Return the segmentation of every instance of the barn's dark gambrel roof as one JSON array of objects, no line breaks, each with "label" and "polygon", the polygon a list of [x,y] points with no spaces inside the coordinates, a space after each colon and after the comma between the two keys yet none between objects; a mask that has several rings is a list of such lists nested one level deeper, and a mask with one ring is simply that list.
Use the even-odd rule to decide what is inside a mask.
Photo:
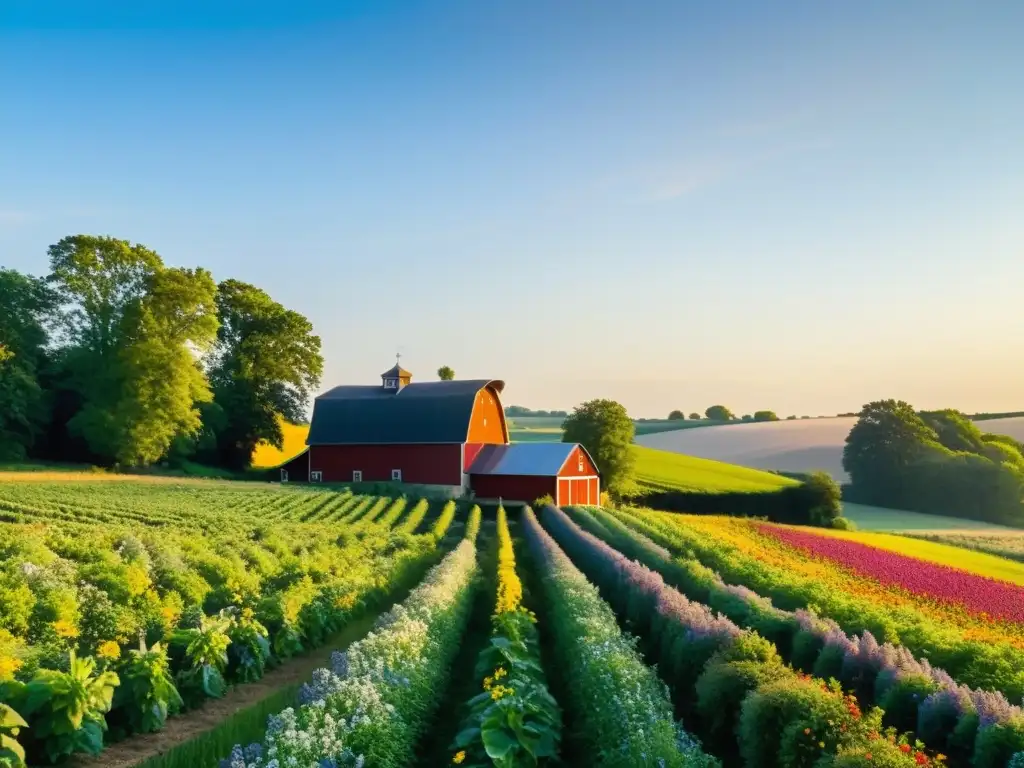
[{"label": "barn's dark gambrel roof", "polygon": [[316,398],[306,445],[329,445],[463,443],[467,439],[471,417],[477,393],[488,386],[500,394],[505,383],[498,380],[457,380],[408,384],[398,392],[377,386],[339,386]]},{"label": "barn's dark gambrel roof", "polygon": [[390,369],[382,374],[381,373],[381,378],[409,378],[413,375],[408,371],[400,367],[401,366],[397,364]]},{"label": "barn's dark gambrel roof", "polygon": [[[468,473],[472,475],[503,475],[552,477],[558,475],[573,451],[577,446],[590,458],[589,454],[583,446],[573,443],[557,443],[529,442],[500,445],[486,445],[480,450]],[[591,457],[591,464],[596,466]]]}]

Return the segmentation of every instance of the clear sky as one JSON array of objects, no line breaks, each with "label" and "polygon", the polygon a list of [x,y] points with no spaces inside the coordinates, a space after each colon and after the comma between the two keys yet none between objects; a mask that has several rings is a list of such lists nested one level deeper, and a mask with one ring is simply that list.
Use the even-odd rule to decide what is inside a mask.
[{"label": "clear sky", "polygon": [[721,401],[743,414],[758,408],[812,415],[857,409],[871,398],[902,397],[921,407],[1024,410],[1024,2],[985,2],[535,2],[141,2],[0,0],[0,265],[44,274],[47,246],[70,233],[108,234],[145,243],[175,265],[197,265],[262,286],[281,302],[308,315],[324,340],[324,384],[374,382],[401,350],[403,364],[422,380],[447,363],[461,377],[505,378],[507,403],[567,409],[592,396],[619,398],[635,416],[662,416],[675,406],[689,412]]}]

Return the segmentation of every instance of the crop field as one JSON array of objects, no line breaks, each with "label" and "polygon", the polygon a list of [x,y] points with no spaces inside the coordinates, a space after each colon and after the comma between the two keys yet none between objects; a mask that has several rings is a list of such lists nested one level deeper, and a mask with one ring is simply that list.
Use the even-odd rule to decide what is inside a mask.
[{"label": "crop field", "polygon": [[[781,526],[747,519],[677,515],[633,508],[499,509],[264,484],[25,474],[0,480],[0,765],[45,764],[95,755],[96,765],[190,766],[332,768],[347,766],[886,766],[955,765],[1003,768],[1024,743],[1024,563],[915,538]],[[294,666],[305,669],[302,686],[269,693],[213,723],[203,709]],[[162,731],[182,734],[179,740],[147,747]],[[193,717],[202,727],[174,729]],[[303,667],[310,652],[323,662]]]}]

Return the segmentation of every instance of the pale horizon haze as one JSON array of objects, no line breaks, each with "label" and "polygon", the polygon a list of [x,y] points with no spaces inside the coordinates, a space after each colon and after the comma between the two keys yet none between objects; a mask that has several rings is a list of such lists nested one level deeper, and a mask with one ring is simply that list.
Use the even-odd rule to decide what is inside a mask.
[{"label": "pale horizon haze", "polygon": [[459,377],[506,380],[504,402],[542,409],[568,409],[594,396],[618,399],[638,418],[725,404],[740,414],[771,408],[781,415],[834,415],[889,396],[927,407],[996,412],[1024,410],[1024,9],[1020,2],[780,3],[602,2],[179,2],[174,4],[7,0],[0,10],[0,266],[45,275],[47,246],[72,233],[105,234],[144,243],[168,261],[253,283],[311,319],[324,344],[323,390],[340,383],[374,383],[399,353],[416,380],[435,380],[438,366],[451,365]]}]

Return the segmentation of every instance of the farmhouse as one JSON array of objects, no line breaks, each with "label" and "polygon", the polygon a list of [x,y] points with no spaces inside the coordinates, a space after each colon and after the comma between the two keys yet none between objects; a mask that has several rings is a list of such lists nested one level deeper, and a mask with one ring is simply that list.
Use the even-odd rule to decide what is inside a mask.
[{"label": "farmhouse", "polygon": [[566,443],[511,443],[500,396],[505,384],[499,380],[434,381],[414,384],[410,372],[396,365],[381,375],[381,385],[335,387],[316,398],[305,453],[282,466],[282,479],[340,483],[394,482],[431,486],[457,497],[471,491],[476,498],[530,501],[549,493],[558,504],[598,504],[600,492],[599,472],[592,458],[581,445]]}]

